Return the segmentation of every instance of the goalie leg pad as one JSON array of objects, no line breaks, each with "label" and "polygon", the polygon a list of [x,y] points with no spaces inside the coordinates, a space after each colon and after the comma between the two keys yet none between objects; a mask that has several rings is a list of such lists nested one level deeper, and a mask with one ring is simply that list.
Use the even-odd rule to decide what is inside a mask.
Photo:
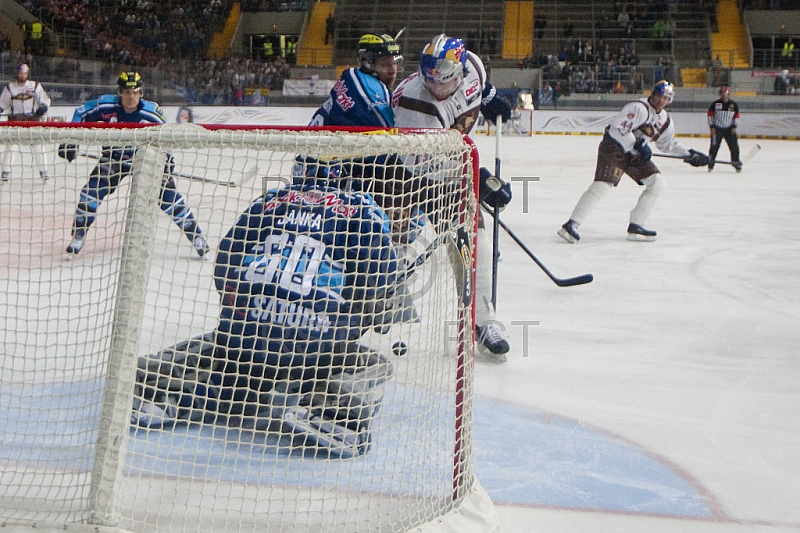
[{"label": "goalie leg pad", "polygon": [[325,452],[331,457],[345,459],[357,457],[366,453],[370,445],[370,432],[365,429],[359,431],[326,418],[319,410],[313,410],[308,407],[298,406],[287,408],[283,416],[283,424],[285,429],[295,435],[295,444],[311,444],[319,451]]},{"label": "goalie leg pad", "polygon": [[132,424],[150,428],[165,427],[180,421],[202,420],[207,412],[212,412],[216,409],[221,377],[215,370],[214,345],[214,331],[177,344],[158,353],[140,357],[137,364],[136,382],[131,420]]},{"label": "goalie leg pad", "polygon": [[394,366],[388,358],[365,347],[349,343],[350,353],[345,357],[343,367],[318,383],[314,391],[303,396],[299,405],[285,407],[282,418],[284,428],[295,436],[295,441],[313,445],[333,457],[350,458],[362,455],[368,451],[371,440],[370,424],[379,411],[384,394],[383,384],[394,374]]}]

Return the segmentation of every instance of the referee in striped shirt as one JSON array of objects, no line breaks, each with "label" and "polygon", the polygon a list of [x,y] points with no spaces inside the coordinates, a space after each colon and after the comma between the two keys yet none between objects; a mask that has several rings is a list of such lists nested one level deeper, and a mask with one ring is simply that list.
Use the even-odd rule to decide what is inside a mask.
[{"label": "referee in striped shirt", "polygon": [[707,118],[710,131],[710,142],[708,172],[713,170],[716,157],[721,145],[722,139],[726,141],[731,153],[731,162],[737,172],[741,172],[742,166],[737,134],[737,128],[739,121],[739,109],[737,103],[730,99],[730,86],[722,86],[719,90],[720,98],[712,102],[707,111]]}]

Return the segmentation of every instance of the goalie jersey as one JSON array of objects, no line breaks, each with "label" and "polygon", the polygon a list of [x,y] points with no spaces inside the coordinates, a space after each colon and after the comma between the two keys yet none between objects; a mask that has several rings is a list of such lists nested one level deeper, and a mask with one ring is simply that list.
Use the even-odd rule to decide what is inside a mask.
[{"label": "goalie jersey", "polygon": [[214,271],[216,287],[221,296],[222,308],[216,342],[226,348],[228,360],[248,361],[286,366],[296,366],[311,363],[322,353],[330,352],[335,342],[357,340],[371,324],[371,315],[360,311],[380,304],[392,293],[398,265],[386,216],[369,195],[312,184],[293,185],[258,198],[239,218],[220,243]]}]

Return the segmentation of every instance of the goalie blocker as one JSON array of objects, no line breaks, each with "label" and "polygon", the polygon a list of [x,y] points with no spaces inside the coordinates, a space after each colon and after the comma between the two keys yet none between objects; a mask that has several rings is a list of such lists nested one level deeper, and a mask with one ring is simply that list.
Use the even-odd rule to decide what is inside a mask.
[{"label": "goalie blocker", "polygon": [[220,319],[216,331],[140,360],[132,421],[139,426],[155,428],[170,425],[180,420],[203,420],[210,416],[231,425],[244,425],[267,429],[281,429],[292,436],[295,444],[309,444],[333,457],[350,458],[366,453],[370,443],[370,424],[378,412],[383,394],[381,385],[393,375],[392,363],[385,357],[359,344],[360,335],[373,328],[379,331],[394,319],[393,300],[402,276],[386,216],[368,194],[342,191],[313,181],[269,193],[258,199],[242,214],[220,243],[215,266],[215,282],[221,298]]}]

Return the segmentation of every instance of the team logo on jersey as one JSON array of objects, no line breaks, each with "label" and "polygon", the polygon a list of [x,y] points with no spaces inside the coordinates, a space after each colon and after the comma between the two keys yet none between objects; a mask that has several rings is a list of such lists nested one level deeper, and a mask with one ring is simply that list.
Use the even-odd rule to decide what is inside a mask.
[{"label": "team logo on jersey", "polygon": [[472,85],[467,88],[465,92],[465,96],[468,104],[472,102],[477,94],[480,90],[480,84],[478,80],[475,80]]},{"label": "team logo on jersey", "polygon": [[353,99],[347,95],[347,87],[345,82],[341,79],[339,79],[334,86],[334,91],[336,95],[336,101],[343,110],[346,111],[352,108],[355,104]]}]

